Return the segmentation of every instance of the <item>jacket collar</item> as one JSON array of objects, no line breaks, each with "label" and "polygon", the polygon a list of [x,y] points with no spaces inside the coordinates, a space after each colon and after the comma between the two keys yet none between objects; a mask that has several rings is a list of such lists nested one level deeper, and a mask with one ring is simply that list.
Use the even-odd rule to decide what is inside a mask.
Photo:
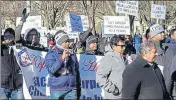
[{"label": "jacket collar", "polygon": [[143,57],[139,55],[135,60],[135,62],[138,63],[136,64],[140,66],[147,67],[145,66],[150,64],[146,61],[146,60],[142,58]]}]

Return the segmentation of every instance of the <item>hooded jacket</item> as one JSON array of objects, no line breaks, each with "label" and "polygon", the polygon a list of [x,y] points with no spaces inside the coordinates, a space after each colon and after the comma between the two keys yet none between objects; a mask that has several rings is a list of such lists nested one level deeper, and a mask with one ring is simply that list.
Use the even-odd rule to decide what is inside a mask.
[{"label": "hooded jacket", "polygon": [[116,99],[121,98],[122,81],[122,74],[125,68],[125,64],[123,60],[123,58],[121,54],[117,53],[114,52],[108,44],[105,48],[105,53],[106,51],[105,55],[100,62],[100,64],[96,74],[96,79],[100,86],[104,92],[103,100],[104,99]]},{"label": "hooded jacket", "polygon": [[[16,29],[15,30],[16,35],[15,33],[15,39],[18,50],[19,48],[20,50],[21,46],[24,46],[31,49],[35,50],[44,51],[48,51],[48,48],[46,48],[42,45],[38,43],[34,43],[34,44],[32,47],[30,42],[29,44],[27,41],[27,37],[30,33],[32,30],[37,30],[33,28],[31,28],[26,30],[24,34],[24,37],[21,36],[22,27],[24,27],[22,25],[18,25]],[[38,33],[38,34],[40,38],[40,33]]]},{"label": "hooded jacket", "polygon": [[[62,50],[56,47],[53,49],[49,50],[45,58],[46,66],[46,67],[50,75],[50,79],[49,77],[48,83],[51,91],[52,90],[57,90],[66,91],[70,90],[77,89],[76,84],[77,86],[77,76],[76,78],[78,71],[78,64],[77,59],[75,54],[74,54],[70,56],[69,57],[67,61],[63,61],[61,58],[62,52]],[[66,68],[66,71],[67,69],[69,73],[67,74],[62,74],[65,72],[61,72],[63,68],[65,70],[64,68]],[[60,72],[62,73],[59,73]]]}]

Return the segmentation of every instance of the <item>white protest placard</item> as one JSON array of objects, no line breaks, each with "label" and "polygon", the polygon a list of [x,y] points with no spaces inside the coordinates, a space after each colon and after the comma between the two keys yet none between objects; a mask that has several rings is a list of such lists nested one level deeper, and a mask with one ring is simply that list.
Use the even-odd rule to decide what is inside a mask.
[{"label": "white protest placard", "polygon": [[117,1],[116,2],[116,12],[118,13],[122,13],[135,16],[138,16],[138,1],[127,1],[123,0],[125,1],[119,0]]},{"label": "white protest placard", "polygon": [[40,44],[44,46],[44,47],[48,47],[48,43],[46,42],[48,42],[47,37],[43,36],[41,36],[40,39]]},{"label": "white protest placard", "polygon": [[[26,21],[23,25],[22,31],[21,34],[24,34],[26,30],[26,29],[33,28],[40,28],[42,24],[41,15],[37,15],[39,16],[29,16],[26,20]],[[16,22],[16,26],[18,26],[20,22],[21,18],[22,17],[17,17]]]},{"label": "white protest placard", "polygon": [[104,24],[102,22],[101,27],[102,33],[102,37],[109,38],[107,37],[112,37],[114,35],[112,34],[104,34]]},{"label": "white protest placard", "polygon": [[5,29],[2,29],[1,31],[1,35],[4,35]]},{"label": "white protest placard", "polygon": [[130,26],[129,17],[121,16],[104,16],[104,34],[117,34],[118,35],[119,34],[130,35]]},{"label": "white protest placard", "polygon": [[83,27],[83,31],[87,31],[89,27],[89,25],[88,16],[83,15],[79,15],[81,16],[82,25]]},{"label": "white protest placard", "polygon": [[151,18],[161,19],[165,19],[166,10],[166,6],[164,5],[158,5],[152,4],[151,11]]}]

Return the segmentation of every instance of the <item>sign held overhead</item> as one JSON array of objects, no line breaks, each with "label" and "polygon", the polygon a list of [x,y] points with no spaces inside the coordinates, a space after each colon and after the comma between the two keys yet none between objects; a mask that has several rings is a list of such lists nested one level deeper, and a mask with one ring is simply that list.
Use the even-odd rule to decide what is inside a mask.
[{"label": "sign held overhead", "polygon": [[119,0],[117,1],[116,2],[116,12],[119,13],[123,13],[129,15],[138,16],[138,1],[125,1]]},{"label": "sign held overhead", "polygon": [[161,19],[165,19],[166,10],[166,6],[164,5],[158,5],[152,4],[151,11],[151,18]]},{"label": "sign held overhead", "polygon": [[81,32],[83,32],[83,28],[82,23],[81,16],[71,13],[69,13],[70,20],[71,26],[72,31]]},{"label": "sign held overhead", "polygon": [[118,35],[119,34],[130,35],[130,28],[129,17],[121,16],[104,16],[104,34],[117,34]]}]

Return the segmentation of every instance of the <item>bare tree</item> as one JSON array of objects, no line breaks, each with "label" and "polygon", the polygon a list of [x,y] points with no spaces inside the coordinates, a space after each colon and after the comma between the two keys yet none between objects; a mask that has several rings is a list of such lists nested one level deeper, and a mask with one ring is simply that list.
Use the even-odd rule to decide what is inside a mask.
[{"label": "bare tree", "polygon": [[41,15],[42,15],[42,17],[46,24],[45,25],[49,28],[53,29],[54,28],[58,25],[61,25],[62,23],[62,18],[64,17],[65,11],[65,10],[68,6],[68,4],[72,1],[36,1],[32,2],[32,7],[36,7],[35,8],[34,10],[38,9],[39,10]]},{"label": "bare tree", "polygon": [[3,20],[2,18],[3,23],[2,24],[3,28],[9,27],[10,26],[6,25],[6,22],[9,21],[12,27],[15,27],[16,25],[16,18],[19,17],[20,17],[22,11],[25,5],[25,2],[23,1],[1,1],[1,12],[2,16]]}]

